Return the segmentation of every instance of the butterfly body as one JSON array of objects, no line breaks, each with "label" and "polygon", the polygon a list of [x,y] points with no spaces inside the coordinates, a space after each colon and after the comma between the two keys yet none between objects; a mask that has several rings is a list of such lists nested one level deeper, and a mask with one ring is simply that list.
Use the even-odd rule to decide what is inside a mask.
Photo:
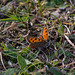
[{"label": "butterfly body", "polygon": [[38,37],[32,37],[28,38],[29,44],[30,42],[30,47],[33,48],[41,47],[45,45],[47,43],[48,37],[47,27],[45,26],[43,30],[43,32],[42,36]]}]

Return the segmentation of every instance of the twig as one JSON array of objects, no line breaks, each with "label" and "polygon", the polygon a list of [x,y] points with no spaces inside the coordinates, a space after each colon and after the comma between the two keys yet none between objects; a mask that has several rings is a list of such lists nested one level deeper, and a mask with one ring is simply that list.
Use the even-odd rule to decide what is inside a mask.
[{"label": "twig", "polygon": [[71,33],[70,32],[69,28],[65,25],[64,25],[67,30],[67,33]]},{"label": "twig", "polygon": [[75,46],[68,37],[64,34],[64,35],[67,40],[73,47],[75,50]]},{"label": "twig", "polygon": [[62,22],[63,24],[70,25],[75,25],[75,23],[72,23]]},{"label": "twig", "polygon": [[2,52],[0,52],[0,56],[1,62],[5,70],[6,70],[6,68],[3,61],[2,56]]},{"label": "twig", "polygon": [[58,67],[62,68],[63,68],[63,67],[75,64],[75,62],[73,62],[66,65],[60,66]]},{"label": "twig", "polygon": [[29,35],[30,31],[29,29],[27,33],[27,34],[21,37],[25,38]]},{"label": "twig", "polygon": [[69,0],[72,6],[74,6],[71,0]]}]

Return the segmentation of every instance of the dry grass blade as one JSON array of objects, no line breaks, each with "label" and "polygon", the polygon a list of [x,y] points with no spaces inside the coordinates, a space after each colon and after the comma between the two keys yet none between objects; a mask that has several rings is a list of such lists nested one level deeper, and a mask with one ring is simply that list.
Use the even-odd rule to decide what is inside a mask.
[{"label": "dry grass blade", "polygon": [[0,56],[1,62],[5,70],[6,70],[6,68],[3,61],[2,56],[2,52],[0,52]]},{"label": "dry grass blade", "polygon": [[60,68],[62,68],[66,66],[69,66],[75,64],[75,62],[72,62],[66,65],[60,66]]},{"label": "dry grass blade", "polygon": [[63,24],[70,25],[75,25],[75,23],[72,23],[62,22]]},{"label": "dry grass blade", "polygon": [[75,50],[75,46],[68,37],[64,34],[64,35],[67,40],[73,47]]}]

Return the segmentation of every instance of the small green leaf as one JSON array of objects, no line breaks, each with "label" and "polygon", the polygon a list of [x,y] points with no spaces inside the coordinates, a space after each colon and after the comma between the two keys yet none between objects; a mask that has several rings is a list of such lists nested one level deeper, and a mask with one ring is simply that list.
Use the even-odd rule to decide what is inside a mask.
[{"label": "small green leaf", "polygon": [[50,69],[51,74],[52,72],[53,74],[54,75],[63,75],[63,74],[58,68],[52,67]]},{"label": "small green leaf", "polygon": [[75,39],[75,35],[69,35],[70,40],[71,39]]},{"label": "small green leaf", "polygon": [[[20,70],[16,68],[11,68],[9,69],[5,70],[7,71],[2,72],[2,75],[18,75],[18,74]],[[0,73],[0,75],[1,75],[1,74]]]},{"label": "small green leaf", "polygon": [[1,19],[0,22],[11,21],[19,21],[17,19],[13,18],[7,18],[5,19]]},{"label": "small green leaf", "polygon": [[23,37],[20,37],[20,42],[21,42],[25,39]]},{"label": "small green leaf", "polygon": [[8,50],[6,46],[6,45],[1,43],[1,45],[2,45],[4,50]]},{"label": "small green leaf", "polygon": [[17,53],[15,52],[6,51],[2,51],[2,53],[11,57],[16,58],[17,58]]},{"label": "small green leaf", "polygon": [[65,55],[69,57],[73,57],[72,53],[68,51],[67,52],[66,50]]},{"label": "small green leaf", "polygon": [[22,56],[18,55],[18,62],[20,66],[20,67],[23,71],[26,66],[26,63],[24,58]]},{"label": "small green leaf", "polygon": [[7,49],[13,52],[17,52],[17,49],[16,49],[10,45],[9,46],[8,44]]}]

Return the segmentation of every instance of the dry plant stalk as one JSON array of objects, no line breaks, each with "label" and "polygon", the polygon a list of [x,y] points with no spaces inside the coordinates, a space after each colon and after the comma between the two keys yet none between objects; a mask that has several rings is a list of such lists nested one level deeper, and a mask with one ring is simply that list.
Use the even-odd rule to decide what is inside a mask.
[{"label": "dry plant stalk", "polygon": [[6,71],[6,68],[3,61],[2,56],[2,52],[0,52],[0,59],[3,66]]},{"label": "dry plant stalk", "polygon": [[75,50],[75,46],[68,37],[64,34],[64,35],[67,40],[73,47]]}]

